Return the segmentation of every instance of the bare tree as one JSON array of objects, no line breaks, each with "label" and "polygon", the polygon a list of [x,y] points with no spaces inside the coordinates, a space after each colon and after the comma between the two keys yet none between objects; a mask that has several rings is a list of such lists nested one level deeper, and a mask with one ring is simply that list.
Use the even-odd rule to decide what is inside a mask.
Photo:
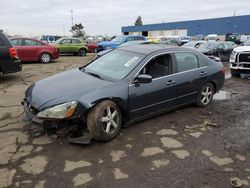
[{"label": "bare tree", "polygon": [[70,32],[72,32],[73,36],[76,37],[84,37],[85,36],[85,32],[84,29],[83,31],[84,27],[81,23],[77,24],[76,24],[72,26]]},{"label": "bare tree", "polygon": [[141,16],[138,16],[135,22],[135,26],[139,26],[143,25],[142,19]]}]

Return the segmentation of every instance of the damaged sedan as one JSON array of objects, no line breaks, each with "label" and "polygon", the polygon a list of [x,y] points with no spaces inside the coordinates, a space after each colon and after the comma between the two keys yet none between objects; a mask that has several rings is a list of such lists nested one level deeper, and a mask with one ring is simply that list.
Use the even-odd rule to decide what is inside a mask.
[{"label": "damaged sedan", "polygon": [[181,107],[181,106],[193,103],[202,107],[206,106],[211,102],[213,95],[221,89],[224,83],[224,70],[222,64],[214,61],[202,54],[194,50],[180,47],[167,47],[163,45],[148,45],[143,45],[125,46],[114,50],[80,68],[66,71],[39,81],[29,87],[25,93],[25,97],[22,103],[26,114],[31,121],[38,123],[48,129],[60,130],[65,129],[70,129],[75,125],[74,132],[82,133],[71,137],[75,143],[88,143],[93,139],[99,141],[109,141],[115,138],[118,134],[122,126],[127,126],[138,121]]}]

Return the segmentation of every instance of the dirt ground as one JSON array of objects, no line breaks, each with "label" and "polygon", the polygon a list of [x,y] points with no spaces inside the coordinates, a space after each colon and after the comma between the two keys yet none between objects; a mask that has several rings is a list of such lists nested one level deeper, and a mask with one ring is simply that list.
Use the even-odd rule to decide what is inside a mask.
[{"label": "dirt ground", "polygon": [[250,187],[250,81],[238,78],[230,78],[229,73],[222,92],[216,96],[212,103],[206,108],[199,108],[192,105],[133,125],[121,131],[120,135],[113,141],[106,143],[94,142],[89,145],[77,145],[69,144],[66,138],[53,139],[48,137],[41,128],[23,120],[23,110],[20,104],[27,86],[36,81],[62,71],[80,66],[93,58],[93,54],[86,57],[63,56],[51,64],[28,63],[24,65],[21,73],[0,77],[0,187],[76,187],[117,187],[121,188],[136,187],[160,187],[164,188],[168,187],[221,188],[231,187],[230,182],[242,184],[242,187]]}]

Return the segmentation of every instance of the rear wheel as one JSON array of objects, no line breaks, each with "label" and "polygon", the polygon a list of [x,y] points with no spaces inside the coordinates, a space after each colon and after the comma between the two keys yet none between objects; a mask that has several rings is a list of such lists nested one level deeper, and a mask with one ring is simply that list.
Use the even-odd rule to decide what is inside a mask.
[{"label": "rear wheel", "polygon": [[51,61],[51,57],[50,54],[46,53],[42,53],[40,56],[40,62],[45,63],[49,63]]},{"label": "rear wheel", "polygon": [[87,119],[87,124],[90,134],[95,140],[102,141],[109,141],[116,137],[120,131],[122,123],[122,117],[121,113],[119,109],[115,103],[109,100],[100,103],[95,106],[89,113]]},{"label": "rear wheel", "polygon": [[81,56],[86,56],[87,51],[85,49],[81,49],[78,51],[78,55]]},{"label": "rear wheel", "polygon": [[212,84],[210,83],[208,83],[204,85],[198,95],[196,101],[196,105],[202,107],[207,106],[211,101],[213,97],[214,93],[214,88]]}]

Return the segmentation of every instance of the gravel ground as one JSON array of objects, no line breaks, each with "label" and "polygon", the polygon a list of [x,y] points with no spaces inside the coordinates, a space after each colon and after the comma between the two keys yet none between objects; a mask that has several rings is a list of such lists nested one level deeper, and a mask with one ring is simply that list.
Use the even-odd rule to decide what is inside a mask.
[{"label": "gravel ground", "polygon": [[133,125],[121,131],[120,135],[113,141],[106,143],[94,142],[89,145],[77,145],[69,144],[66,138],[53,139],[48,137],[41,128],[23,120],[23,111],[20,103],[28,86],[36,81],[62,71],[80,66],[92,59],[93,55],[85,57],[64,56],[50,64],[28,63],[23,65],[23,69],[21,73],[0,77],[0,187],[85,187],[137,187],[182,187],[223,187],[231,187],[230,182],[239,183],[244,187],[249,187],[250,180],[250,81],[237,78],[230,78],[226,80],[223,92],[216,96],[212,103],[207,108],[199,108],[192,105]]}]

